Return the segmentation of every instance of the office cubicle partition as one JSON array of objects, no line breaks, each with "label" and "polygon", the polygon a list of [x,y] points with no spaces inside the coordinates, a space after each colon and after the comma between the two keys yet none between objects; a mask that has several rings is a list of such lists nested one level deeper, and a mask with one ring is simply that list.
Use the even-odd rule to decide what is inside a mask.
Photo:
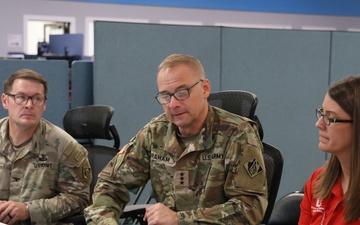
[{"label": "office cubicle partition", "polygon": [[82,61],[73,61],[71,69],[71,106],[69,107],[73,108],[86,105],[91,105],[94,103],[93,96],[93,61]]}]

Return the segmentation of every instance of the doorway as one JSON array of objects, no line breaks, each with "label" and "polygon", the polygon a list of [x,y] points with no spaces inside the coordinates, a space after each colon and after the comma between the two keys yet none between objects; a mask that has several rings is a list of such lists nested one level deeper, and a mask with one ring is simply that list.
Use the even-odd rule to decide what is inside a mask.
[{"label": "doorway", "polygon": [[75,17],[58,17],[50,16],[28,15],[24,15],[24,53],[28,55],[37,55],[38,51],[38,42],[45,42],[49,43],[49,35],[54,34],[75,33]]}]

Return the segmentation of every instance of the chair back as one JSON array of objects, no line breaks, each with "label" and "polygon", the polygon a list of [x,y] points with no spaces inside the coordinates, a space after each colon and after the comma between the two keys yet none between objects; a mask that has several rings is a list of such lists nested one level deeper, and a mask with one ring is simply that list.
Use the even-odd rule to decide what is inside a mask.
[{"label": "chair back", "polygon": [[67,111],[63,119],[64,130],[76,139],[81,140],[80,143],[85,144],[93,144],[93,139],[99,139],[114,140],[114,144],[113,147],[118,149],[120,145],[120,138],[118,133],[114,125],[110,123],[112,117],[114,113],[114,108],[110,106],[104,105],[88,105],[74,108]]},{"label": "chair back", "polygon": [[268,189],[268,206],[265,213],[262,223],[263,224],[267,224],[272,213],[276,200],[278,191],[280,184],[283,168],[283,158],[281,152],[275,147],[271,145],[264,142],[263,141],[264,155],[264,159],[266,170],[267,181]]},{"label": "chair back", "polygon": [[211,93],[208,98],[208,102],[212,105],[226,110],[235,114],[243,116],[254,120],[255,111],[257,106],[258,100],[256,95],[250,92],[241,90],[227,90]]},{"label": "chair back", "polygon": [[300,217],[300,204],[303,198],[304,194],[303,192],[296,191],[288,194],[284,196],[277,201],[275,205],[271,216],[269,220],[268,225],[297,225]]},{"label": "chair back", "polygon": [[254,93],[242,90],[223,90],[225,91],[220,91],[209,94],[208,100],[209,104],[216,107],[224,109],[232,113],[245,117],[249,118],[256,122],[257,122],[258,126],[259,134],[262,141],[263,137],[263,131],[262,126],[258,117],[255,113],[256,108],[258,103],[258,98]]}]

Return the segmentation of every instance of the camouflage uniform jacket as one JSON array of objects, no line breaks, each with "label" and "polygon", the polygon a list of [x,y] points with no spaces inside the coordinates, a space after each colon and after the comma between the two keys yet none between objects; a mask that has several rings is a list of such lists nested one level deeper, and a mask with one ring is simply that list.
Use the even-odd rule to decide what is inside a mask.
[{"label": "camouflage uniform jacket", "polygon": [[94,192],[92,205],[85,209],[85,216],[88,224],[108,225],[117,224],[123,208],[129,201],[129,190],[145,184],[150,179],[157,202],[160,202],[177,212],[179,224],[183,225],[188,224],[260,224],[267,206],[267,195],[266,174],[263,156],[263,149],[255,122],[249,120],[215,107],[209,107],[208,116],[201,131],[195,139],[186,149],[182,149],[177,137],[177,127],[166,119],[164,114],[154,119],[141,129],[138,133],[109,163],[99,175],[99,179]]},{"label": "camouflage uniform jacket", "polygon": [[60,219],[77,212],[81,212],[89,203],[90,199],[89,194],[92,176],[86,149],[81,146],[78,142],[60,128],[43,119],[42,119],[31,140],[24,146],[20,152],[15,152],[8,136],[8,118],[2,118],[0,122],[0,200],[10,200],[18,202],[24,202],[28,204],[30,215],[30,220],[17,224],[29,224],[36,225],[55,224]]}]

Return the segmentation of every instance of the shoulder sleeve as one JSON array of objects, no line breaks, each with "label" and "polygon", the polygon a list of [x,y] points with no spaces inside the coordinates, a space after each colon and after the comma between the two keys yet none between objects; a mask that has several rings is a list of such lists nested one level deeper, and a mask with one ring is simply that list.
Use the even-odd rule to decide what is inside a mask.
[{"label": "shoulder sleeve", "polygon": [[87,152],[85,148],[76,142],[70,141],[64,148],[58,149],[59,154],[60,154],[58,171],[56,183],[56,190],[54,190],[55,195],[53,197],[45,199],[37,199],[29,202],[30,207],[31,219],[34,224],[50,224],[49,220],[62,218],[74,213],[82,211],[85,207],[89,205],[90,199],[90,185],[92,178],[91,167],[87,156]]},{"label": "shoulder sleeve", "polygon": [[311,205],[313,198],[312,185],[313,187],[314,182],[319,174],[322,170],[324,168],[320,168],[316,170],[312,174],[307,181],[304,186],[304,195],[303,199],[300,204],[300,212],[299,225],[306,225],[310,224],[311,218]]}]

